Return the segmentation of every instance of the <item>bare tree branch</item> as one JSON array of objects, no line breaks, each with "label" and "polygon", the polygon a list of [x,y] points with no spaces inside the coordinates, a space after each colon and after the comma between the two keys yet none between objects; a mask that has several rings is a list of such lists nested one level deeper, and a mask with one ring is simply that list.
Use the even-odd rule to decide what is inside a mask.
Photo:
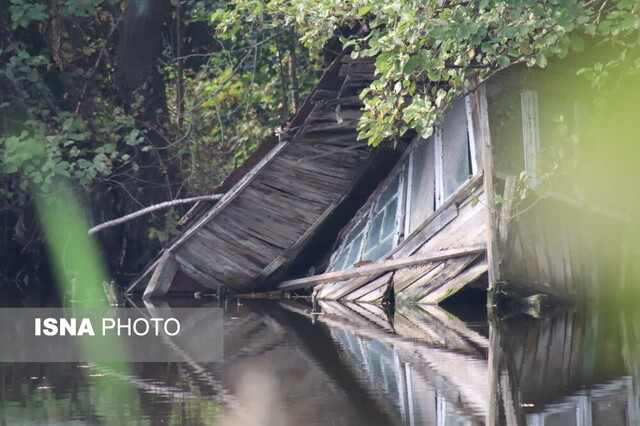
[{"label": "bare tree branch", "polygon": [[177,205],[191,203],[201,201],[217,201],[225,194],[212,194],[214,195],[201,196],[164,202],[147,207],[122,217],[102,223],[93,227],[88,230],[88,234],[92,235],[106,228],[118,225],[139,217],[157,210],[163,209]]}]

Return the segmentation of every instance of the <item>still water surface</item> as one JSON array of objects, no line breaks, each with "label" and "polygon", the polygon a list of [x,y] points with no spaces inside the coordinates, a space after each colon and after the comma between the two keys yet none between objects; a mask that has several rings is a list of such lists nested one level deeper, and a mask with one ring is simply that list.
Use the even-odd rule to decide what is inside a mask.
[{"label": "still water surface", "polygon": [[[0,364],[0,425],[28,424],[281,425],[482,425],[486,424],[535,425],[623,425],[640,423],[638,388],[640,368],[640,318],[637,312],[562,312],[545,319],[522,316],[490,322],[484,312],[469,308],[458,308],[452,313],[436,307],[398,308],[394,314],[373,306],[322,302],[317,313],[304,301],[231,301],[225,304],[225,362],[207,364],[185,363],[142,363],[125,366],[66,363],[38,364]],[[169,300],[170,306],[195,306],[196,300]],[[203,303],[217,307],[218,300]]]}]

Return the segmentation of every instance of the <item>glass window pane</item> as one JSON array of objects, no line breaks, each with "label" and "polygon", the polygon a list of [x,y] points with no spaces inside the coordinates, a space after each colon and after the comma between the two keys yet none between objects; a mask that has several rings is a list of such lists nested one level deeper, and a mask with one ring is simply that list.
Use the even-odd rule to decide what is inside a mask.
[{"label": "glass window pane", "polygon": [[400,176],[399,172],[389,183],[388,185],[382,193],[377,203],[376,211],[378,211],[386,204],[390,202],[392,198],[396,197],[398,193],[398,188]]},{"label": "glass window pane", "polygon": [[351,246],[348,256],[346,258],[343,269],[348,268],[354,264],[359,261],[360,249],[363,238],[363,234],[360,234]]},{"label": "glass window pane", "polygon": [[396,230],[397,206],[397,197],[396,197],[386,206],[385,210],[383,226],[382,233],[382,238],[386,237],[393,234]]},{"label": "glass window pane", "polygon": [[412,233],[434,210],[435,196],[434,153],[434,145],[432,139],[418,141],[418,145],[411,155],[411,167],[410,196],[408,218],[408,234]]},{"label": "glass window pane", "polygon": [[444,199],[452,194],[470,175],[470,167],[468,143],[468,133],[465,104],[463,98],[458,98],[452,103],[452,107],[446,112],[442,127],[443,155],[443,165]]},{"label": "glass window pane", "polygon": [[521,108],[521,102],[519,90],[512,90],[508,87],[490,80],[487,84],[487,99],[489,114],[489,120],[491,140],[493,147],[494,166],[497,171],[518,176],[524,168],[524,159]]},{"label": "glass window pane", "polygon": [[384,210],[377,213],[372,222],[370,228],[369,232],[369,236],[367,240],[367,247],[371,247],[377,244],[381,240],[382,230],[383,228]]},{"label": "glass window pane", "polygon": [[393,236],[389,236],[388,238],[384,240],[376,246],[374,247],[363,255],[362,259],[365,260],[375,261],[380,259],[392,250],[394,246],[394,240]]}]

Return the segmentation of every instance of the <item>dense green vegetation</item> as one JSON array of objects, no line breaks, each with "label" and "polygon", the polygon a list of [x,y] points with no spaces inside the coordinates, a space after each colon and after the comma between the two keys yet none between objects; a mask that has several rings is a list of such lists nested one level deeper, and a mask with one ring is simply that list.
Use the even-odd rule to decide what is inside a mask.
[{"label": "dense green vegetation", "polygon": [[[366,110],[361,122],[361,137],[374,145],[413,128],[427,136],[448,102],[469,87],[470,77],[486,79],[499,70],[517,63],[544,68],[548,62],[584,51],[575,69],[596,88],[639,70],[640,5],[634,0],[485,0],[473,1],[359,0],[348,2],[333,0],[248,0],[207,2],[191,0],[11,0],[0,5],[0,213],[3,236],[0,248],[5,278],[25,277],[24,256],[34,256],[33,266],[42,263],[40,233],[32,202],[34,194],[55,196],[58,179],[69,179],[83,201],[90,220],[97,223],[157,202],[207,192],[294,111],[322,70],[322,51],[328,56],[344,47],[352,48],[352,56],[375,55],[379,79],[362,94]],[[135,271],[171,233],[179,212],[171,210],[109,231],[102,238],[113,271],[124,273]]]},{"label": "dense green vegetation", "polygon": [[[34,199],[58,198],[60,180],[70,181],[91,222],[99,223],[162,201],[207,193],[236,166],[240,164],[265,136],[273,134],[277,126],[288,118],[323,68],[317,53],[310,55],[290,29],[240,21],[221,31],[209,20],[226,2],[147,0],[59,0],[51,1],[13,0],[0,4],[0,214],[2,230],[0,280],[18,278],[21,289],[31,281],[32,273],[44,264],[42,234],[33,204]],[[168,210],[129,223],[101,235],[101,244],[108,255],[110,269],[120,276],[136,271],[171,234],[183,210]]]}]

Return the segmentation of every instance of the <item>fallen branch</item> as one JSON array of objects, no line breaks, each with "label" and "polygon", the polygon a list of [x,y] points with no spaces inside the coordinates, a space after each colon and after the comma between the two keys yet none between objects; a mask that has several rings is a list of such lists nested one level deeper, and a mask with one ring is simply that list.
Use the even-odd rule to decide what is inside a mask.
[{"label": "fallen branch", "polygon": [[217,201],[225,194],[212,194],[214,195],[201,196],[164,202],[147,207],[122,217],[102,223],[93,227],[88,230],[88,234],[92,235],[106,228],[118,225],[139,217],[152,212],[177,205],[192,203],[200,201]]}]

